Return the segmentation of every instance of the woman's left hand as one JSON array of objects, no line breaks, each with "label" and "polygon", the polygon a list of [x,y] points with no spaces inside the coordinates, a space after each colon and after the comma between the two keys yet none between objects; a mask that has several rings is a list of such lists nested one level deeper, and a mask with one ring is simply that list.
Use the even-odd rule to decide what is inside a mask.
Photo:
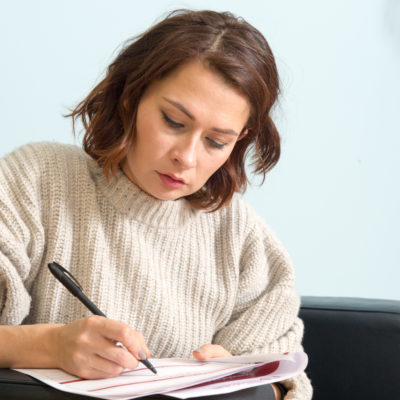
[{"label": "woman's left hand", "polygon": [[193,352],[193,356],[197,359],[199,360],[203,360],[213,358],[221,358],[230,357],[233,355],[221,346],[213,344],[205,344],[200,347]]}]

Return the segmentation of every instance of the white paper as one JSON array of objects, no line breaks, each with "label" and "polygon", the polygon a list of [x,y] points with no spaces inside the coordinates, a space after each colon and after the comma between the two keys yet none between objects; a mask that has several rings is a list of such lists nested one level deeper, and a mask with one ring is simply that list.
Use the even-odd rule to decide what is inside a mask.
[{"label": "white paper", "polygon": [[127,400],[147,395],[159,393],[182,399],[193,397],[230,392],[254,386],[280,381],[296,375],[304,370],[307,364],[307,355],[301,351],[296,353],[276,354],[262,354],[247,356],[239,356],[222,359],[212,359],[205,361],[201,361],[190,359],[149,359],[159,373],[155,375],[141,364],[137,369],[124,371],[120,376],[106,379],[88,380],[78,378],[58,369],[18,369],[16,370],[27,374],[57,389],[67,392],[105,399]]}]

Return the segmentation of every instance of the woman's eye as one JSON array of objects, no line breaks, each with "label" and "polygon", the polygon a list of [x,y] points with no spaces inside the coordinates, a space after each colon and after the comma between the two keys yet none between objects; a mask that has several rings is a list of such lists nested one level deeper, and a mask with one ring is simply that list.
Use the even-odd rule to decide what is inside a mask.
[{"label": "woman's eye", "polygon": [[[185,125],[176,121],[175,121],[169,117],[166,113],[162,111],[162,115],[164,120],[167,124],[168,125],[173,128],[183,128],[184,126]],[[207,138],[207,140],[212,147],[219,149],[221,149],[226,146],[226,143],[221,143],[211,138]]]},{"label": "woman's eye", "polygon": [[207,139],[211,145],[212,146],[218,149],[222,149],[225,145],[226,147],[226,143],[220,143],[210,138],[207,138]]},{"label": "woman's eye", "polygon": [[165,122],[170,126],[176,128],[180,128],[184,127],[184,125],[171,119],[165,112],[162,112],[162,115]]}]

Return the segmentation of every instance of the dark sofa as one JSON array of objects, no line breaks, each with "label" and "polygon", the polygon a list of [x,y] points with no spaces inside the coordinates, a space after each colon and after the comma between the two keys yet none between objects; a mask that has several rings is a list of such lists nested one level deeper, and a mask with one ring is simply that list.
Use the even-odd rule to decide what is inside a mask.
[{"label": "dark sofa", "polygon": [[303,296],[300,315],[305,324],[304,343],[304,348],[309,357],[309,363],[306,371],[312,382],[314,389],[313,400],[356,400],[383,399],[400,400],[400,300],[388,300],[335,297],[321,297]]}]

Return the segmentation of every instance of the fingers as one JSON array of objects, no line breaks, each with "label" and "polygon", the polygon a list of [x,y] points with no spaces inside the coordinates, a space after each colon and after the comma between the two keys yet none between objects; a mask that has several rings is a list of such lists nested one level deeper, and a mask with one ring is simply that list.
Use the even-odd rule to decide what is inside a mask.
[{"label": "fingers", "polygon": [[145,359],[151,357],[151,353],[148,348],[145,342],[143,335],[139,332],[134,330],[128,325],[124,323],[104,318],[102,318],[101,323],[103,324],[102,329],[102,335],[112,341],[123,344],[130,353],[138,360]]},{"label": "fingers", "polygon": [[[140,361],[137,360],[148,358],[151,354],[145,342],[143,335],[124,323],[97,316],[91,316],[71,323],[63,326],[58,329],[57,348],[58,367],[63,369],[75,375],[85,378],[95,379],[118,375],[126,368],[135,369]],[[123,343],[126,348],[117,345],[117,342]]]},{"label": "fingers", "polygon": [[219,345],[211,344],[205,344],[200,347],[193,352],[193,356],[197,359],[201,360],[205,360],[211,358],[221,358],[230,357],[233,355],[229,352],[223,347]]},{"label": "fingers", "polygon": [[97,379],[110,377],[120,375],[125,368],[135,369],[139,362],[135,357],[126,350],[118,347],[105,338],[103,343],[96,343],[100,346],[95,346],[92,351],[87,350],[86,352],[73,353],[71,359],[69,359],[65,369],[69,372],[86,379]]},{"label": "fingers", "polygon": [[105,359],[97,355],[93,355],[88,364],[85,372],[84,373],[86,379],[100,379],[120,375],[124,369],[122,366],[115,363],[111,361]]},{"label": "fingers", "polygon": [[95,354],[90,355],[92,356],[84,357],[85,363],[82,362],[78,364],[71,364],[64,368],[66,371],[85,379],[99,379],[111,377],[115,376],[119,376],[124,370],[122,366],[115,363],[111,361],[105,359]]},{"label": "fingers", "polygon": [[95,351],[98,356],[124,368],[135,369],[139,362],[137,357],[125,348],[110,340],[103,337],[99,339]]}]

